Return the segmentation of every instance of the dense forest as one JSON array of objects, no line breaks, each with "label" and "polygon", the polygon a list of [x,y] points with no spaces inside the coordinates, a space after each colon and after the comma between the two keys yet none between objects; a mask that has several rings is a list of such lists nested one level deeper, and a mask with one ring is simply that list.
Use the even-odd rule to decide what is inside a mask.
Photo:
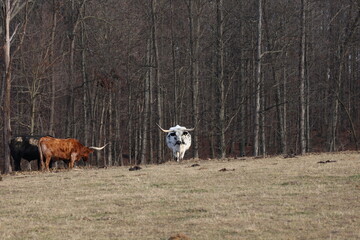
[{"label": "dense forest", "polygon": [[360,130],[360,0],[124,0],[1,0],[1,94],[1,133],[0,168],[9,173],[9,139],[19,134],[41,135],[46,134],[61,138],[77,138],[86,146],[98,146],[109,143],[105,150],[92,156],[91,165],[104,166],[134,164],[160,163],[171,159],[171,155],[165,144],[165,137],[156,124],[166,129],[177,124],[196,129],[192,133],[192,145],[185,158],[218,158],[275,154],[303,154],[307,152],[334,151],[357,149]]}]

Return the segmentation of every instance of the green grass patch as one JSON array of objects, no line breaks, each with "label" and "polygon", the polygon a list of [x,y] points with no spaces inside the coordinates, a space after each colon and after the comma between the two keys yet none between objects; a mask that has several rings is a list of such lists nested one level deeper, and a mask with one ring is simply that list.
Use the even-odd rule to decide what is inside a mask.
[{"label": "green grass patch", "polygon": [[357,175],[353,175],[349,177],[349,179],[354,180],[360,180],[360,174],[355,174]]}]

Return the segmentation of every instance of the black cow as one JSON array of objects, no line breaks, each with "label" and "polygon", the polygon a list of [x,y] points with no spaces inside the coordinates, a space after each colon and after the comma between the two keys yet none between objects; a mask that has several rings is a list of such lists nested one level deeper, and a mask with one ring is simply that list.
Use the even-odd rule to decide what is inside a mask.
[{"label": "black cow", "polygon": [[11,155],[14,161],[14,170],[17,171],[21,171],[21,167],[20,163],[22,158],[30,162],[30,161],[34,160],[38,160],[38,169],[42,168],[41,167],[41,165],[40,158],[38,148],[38,142],[40,138],[45,136],[38,136],[20,135],[22,136],[17,136],[11,139],[9,145],[11,153]]}]

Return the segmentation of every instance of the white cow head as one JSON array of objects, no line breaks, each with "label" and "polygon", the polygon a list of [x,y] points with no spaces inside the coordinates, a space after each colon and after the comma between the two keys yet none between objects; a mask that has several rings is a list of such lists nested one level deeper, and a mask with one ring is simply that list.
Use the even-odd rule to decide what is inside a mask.
[{"label": "white cow head", "polygon": [[169,130],[165,130],[158,125],[159,128],[164,132],[168,133],[166,139],[167,146],[173,151],[173,154],[175,158],[178,162],[183,159],[185,152],[190,148],[191,144],[191,136],[189,132],[194,130],[194,128],[190,129],[177,125],[175,127],[171,127]]}]

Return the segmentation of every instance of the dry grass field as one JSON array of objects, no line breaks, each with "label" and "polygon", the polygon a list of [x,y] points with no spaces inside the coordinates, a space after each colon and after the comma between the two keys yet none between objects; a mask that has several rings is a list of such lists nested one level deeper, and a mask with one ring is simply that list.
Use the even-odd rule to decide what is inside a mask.
[{"label": "dry grass field", "polygon": [[[76,168],[70,171],[65,170],[41,173],[37,172],[25,172],[3,176],[0,182],[0,239],[160,239],[167,239],[172,235],[180,233],[194,239],[360,239],[360,154],[353,152],[299,156],[294,158],[273,157],[257,159],[251,158],[217,160],[185,161],[179,164],[174,162],[161,165],[148,165],[137,171],[128,171],[129,167],[118,167],[103,169]],[[194,163],[200,166],[191,167]]]}]

